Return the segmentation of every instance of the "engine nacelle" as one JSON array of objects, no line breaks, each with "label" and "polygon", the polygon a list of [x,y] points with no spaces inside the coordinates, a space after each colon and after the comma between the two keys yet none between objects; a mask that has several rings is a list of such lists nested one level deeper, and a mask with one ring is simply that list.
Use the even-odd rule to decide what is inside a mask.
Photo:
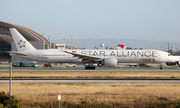
[{"label": "engine nacelle", "polygon": [[117,67],[117,59],[115,58],[106,58],[102,61],[102,65],[104,65],[106,67]]},{"label": "engine nacelle", "polygon": [[176,62],[166,62],[166,65],[171,66],[176,65],[178,63]]}]

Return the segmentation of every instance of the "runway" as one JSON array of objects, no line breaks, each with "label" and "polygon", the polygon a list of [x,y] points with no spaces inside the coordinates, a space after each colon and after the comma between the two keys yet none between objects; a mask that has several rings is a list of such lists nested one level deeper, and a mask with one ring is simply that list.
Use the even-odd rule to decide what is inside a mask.
[{"label": "runway", "polygon": [[[89,70],[75,69],[77,70],[69,69],[61,69],[57,70],[53,69],[13,69],[12,72],[26,72],[33,73],[35,72],[42,73],[40,72],[44,73],[49,72],[47,73],[60,72],[67,72],[65,73],[70,72],[93,72],[91,73],[96,72],[180,72],[180,69],[165,69],[161,70],[157,69],[107,69],[99,70],[101,69],[97,70],[99,69],[95,70]],[[9,72],[9,70],[7,69],[1,69],[0,72]]]},{"label": "runway", "polygon": [[[12,83],[180,83],[180,79],[136,79],[120,78],[111,79],[105,78],[23,78],[25,79],[21,78],[15,78],[17,79],[12,79]],[[9,83],[9,79],[1,78],[0,81],[0,83]]]},{"label": "runway", "polygon": [[[22,79],[20,78],[16,78],[11,81],[14,83],[180,83],[180,79],[158,79],[140,79],[120,78],[108,79],[107,77],[106,79],[102,78],[26,78]],[[94,73],[101,72],[136,72],[152,72],[156,73],[157,72],[161,73],[162,72],[166,72],[179,73],[180,71],[179,69],[165,69],[161,70],[157,69],[104,69],[90,70],[74,69],[76,70],[70,69],[61,69],[57,70],[53,69],[13,69],[12,71],[12,75],[17,72],[24,73],[22,72],[31,73],[52,73],[53,75],[53,72],[67,73],[70,72],[70,73],[75,72],[90,72]],[[1,80],[0,78],[0,83],[9,83],[9,79],[6,79],[2,78]],[[7,69],[1,69],[0,72],[7,72],[8,74],[9,70]]]}]

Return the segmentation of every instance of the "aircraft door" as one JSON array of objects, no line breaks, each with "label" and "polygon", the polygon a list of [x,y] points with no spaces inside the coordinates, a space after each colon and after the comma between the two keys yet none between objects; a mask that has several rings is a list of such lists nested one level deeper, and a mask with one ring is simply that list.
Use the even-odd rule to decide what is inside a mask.
[{"label": "aircraft door", "polygon": [[38,53],[38,57],[37,55],[38,59],[39,59],[43,58],[42,57],[41,53]]},{"label": "aircraft door", "polygon": [[161,52],[159,52],[158,55],[158,59],[161,59]]}]

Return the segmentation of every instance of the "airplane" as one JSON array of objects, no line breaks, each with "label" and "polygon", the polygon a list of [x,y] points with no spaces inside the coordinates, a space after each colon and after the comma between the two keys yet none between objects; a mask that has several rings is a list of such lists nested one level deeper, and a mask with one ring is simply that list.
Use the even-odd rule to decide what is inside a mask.
[{"label": "airplane", "polygon": [[[102,49],[96,50],[78,50],[60,49],[62,50],[56,49],[44,49],[38,50],[33,47],[15,28],[10,28],[10,31],[12,35],[15,44],[18,51],[7,51],[12,55],[16,55],[16,56],[30,60],[42,62],[55,63],[80,63],[87,64],[89,65],[84,68],[87,69],[95,69],[95,65],[94,67],[93,64],[98,64],[98,66],[111,67],[117,67],[117,63],[154,63],[158,64],[163,63],[175,63],[179,65],[179,61],[175,61],[177,60],[169,53],[159,50],[116,50],[118,49],[110,50],[100,50]],[[162,67],[159,68],[162,69]]]}]

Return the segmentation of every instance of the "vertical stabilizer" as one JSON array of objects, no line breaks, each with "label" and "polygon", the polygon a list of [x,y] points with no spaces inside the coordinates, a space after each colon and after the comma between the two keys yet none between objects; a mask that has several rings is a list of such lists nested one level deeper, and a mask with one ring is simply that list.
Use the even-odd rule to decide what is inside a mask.
[{"label": "vertical stabilizer", "polygon": [[34,50],[36,49],[21,35],[15,28],[10,28],[10,31],[13,38],[15,44],[18,51]]},{"label": "vertical stabilizer", "polygon": [[123,44],[118,44],[120,45],[117,45],[116,49],[119,50],[126,50],[127,47]]}]

